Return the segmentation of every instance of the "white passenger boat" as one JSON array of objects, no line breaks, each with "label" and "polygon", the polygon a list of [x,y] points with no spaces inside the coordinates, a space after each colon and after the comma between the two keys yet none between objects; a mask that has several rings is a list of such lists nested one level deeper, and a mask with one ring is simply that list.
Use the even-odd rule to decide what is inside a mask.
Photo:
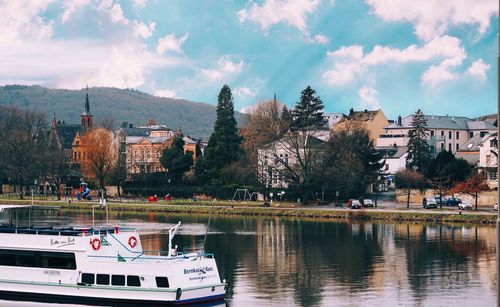
[{"label": "white passenger boat", "polygon": [[[35,227],[31,225],[20,227],[14,223],[17,210],[11,210],[9,224],[0,226],[0,298],[34,301],[96,305],[171,305],[220,301],[224,299],[227,286],[225,281],[221,282],[214,256],[203,252],[195,253],[177,253],[172,245],[172,240],[181,222],[169,230],[169,251],[152,253],[142,249],[140,235],[134,229],[114,227],[93,227],[89,228],[65,227]],[[0,205],[0,213],[4,210],[30,206],[16,206]]]}]

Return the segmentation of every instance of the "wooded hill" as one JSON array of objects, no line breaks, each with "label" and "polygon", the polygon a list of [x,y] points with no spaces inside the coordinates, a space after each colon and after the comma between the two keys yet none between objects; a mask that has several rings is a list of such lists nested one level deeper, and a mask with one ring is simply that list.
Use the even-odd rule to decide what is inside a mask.
[{"label": "wooded hill", "polygon": [[[216,106],[206,103],[201,103],[180,99],[156,97],[133,89],[103,88],[89,88],[90,109],[93,115],[95,124],[105,117],[113,118],[117,127],[124,121],[136,125],[142,125],[147,123],[149,119],[155,119],[158,124],[164,124],[176,131],[180,127],[185,134],[200,137],[208,137],[212,132],[216,114]],[[51,89],[39,86],[8,85],[0,87],[0,104],[10,104],[25,108],[30,108],[47,112],[49,123],[52,117],[52,113],[55,112],[57,119],[69,123],[79,123],[81,114],[84,108],[85,96],[85,89],[79,90]],[[241,124],[242,114],[236,112],[235,117]]]}]

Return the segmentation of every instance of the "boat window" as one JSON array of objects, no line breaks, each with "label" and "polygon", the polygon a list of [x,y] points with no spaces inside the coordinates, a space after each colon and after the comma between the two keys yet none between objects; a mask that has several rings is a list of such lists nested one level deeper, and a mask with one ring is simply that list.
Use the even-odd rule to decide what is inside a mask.
[{"label": "boat window", "polygon": [[141,285],[139,276],[127,276],[127,286],[133,286],[140,287]]},{"label": "boat window", "polygon": [[82,275],[81,282],[85,284],[94,284],[95,280],[95,274],[87,273],[82,273]]},{"label": "boat window", "polygon": [[0,249],[0,265],[7,266],[32,267],[59,269],[66,269],[75,270],[76,266],[75,253],[47,252],[30,251],[20,250]]},{"label": "boat window", "polygon": [[158,288],[169,288],[169,284],[168,279],[167,277],[156,277],[156,283]]},{"label": "boat window", "polygon": [[117,286],[125,286],[125,276],[123,275],[112,275],[111,284]]},{"label": "boat window", "polygon": [[109,279],[110,279],[109,275],[105,274],[97,274],[97,280],[96,284],[101,285],[109,285]]},{"label": "boat window", "polygon": [[75,255],[76,254],[72,253],[46,252],[40,252],[40,267],[44,268],[63,269],[76,270],[76,265]]}]

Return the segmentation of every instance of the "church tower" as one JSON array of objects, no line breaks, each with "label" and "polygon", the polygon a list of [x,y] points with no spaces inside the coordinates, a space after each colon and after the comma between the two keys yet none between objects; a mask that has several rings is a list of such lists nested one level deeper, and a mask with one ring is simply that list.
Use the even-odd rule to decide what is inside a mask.
[{"label": "church tower", "polygon": [[90,111],[89,101],[88,92],[88,85],[86,88],[86,92],[85,107],[84,111],[81,116],[81,124],[84,129],[87,130],[93,127],[93,116]]}]

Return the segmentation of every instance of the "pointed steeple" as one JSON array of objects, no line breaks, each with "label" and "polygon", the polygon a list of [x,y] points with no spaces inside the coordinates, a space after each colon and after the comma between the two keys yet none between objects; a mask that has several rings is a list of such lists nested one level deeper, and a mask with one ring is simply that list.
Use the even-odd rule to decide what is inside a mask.
[{"label": "pointed steeple", "polygon": [[277,102],[276,93],[274,93],[274,103],[276,103]]},{"label": "pointed steeple", "polygon": [[90,111],[89,97],[88,94],[88,86],[87,84],[86,89],[85,106],[84,111],[81,116],[81,123],[84,129],[86,130],[92,128],[93,124],[92,116],[93,118],[93,116]]},{"label": "pointed steeple", "polygon": [[88,84],[86,87],[86,96],[85,100],[84,113],[83,111],[82,115],[91,115],[90,108],[88,92]]}]

